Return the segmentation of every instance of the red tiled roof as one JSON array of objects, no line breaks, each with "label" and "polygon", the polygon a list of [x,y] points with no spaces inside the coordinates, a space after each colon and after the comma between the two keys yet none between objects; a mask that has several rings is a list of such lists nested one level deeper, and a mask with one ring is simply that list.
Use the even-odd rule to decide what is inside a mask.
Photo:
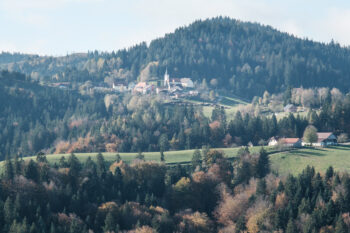
[{"label": "red tiled roof", "polygon": [[284,138],[282,139],[284,143],[288,144],[292,144],[296,143],[301,139],[297,138]]}]

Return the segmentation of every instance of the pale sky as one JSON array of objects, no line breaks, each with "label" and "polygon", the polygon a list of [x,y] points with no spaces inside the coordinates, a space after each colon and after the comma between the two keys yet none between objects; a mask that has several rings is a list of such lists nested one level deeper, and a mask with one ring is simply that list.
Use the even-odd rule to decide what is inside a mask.
[{"label": "pale sky", "polygon": [[291,33],[299,37],[312,39],[318,41],[329,42],[333,39],[346,47],[350,45],[350,1],[340,0],[240,0],[128,0],[122,1],[118,0],[0,0],[0,51],[4,51],[39,54],[44,55],[64,55],[75,52],[85,52],[94,50],[105,51],[115,51],[144,41],[149,42],[153,39],[163,36],[167,33],[172,32],[178,27],[187,25],[198,19],[204,19],[219,16],[227,16],[244,21],[251,21],[273,26],[279,30]]}]

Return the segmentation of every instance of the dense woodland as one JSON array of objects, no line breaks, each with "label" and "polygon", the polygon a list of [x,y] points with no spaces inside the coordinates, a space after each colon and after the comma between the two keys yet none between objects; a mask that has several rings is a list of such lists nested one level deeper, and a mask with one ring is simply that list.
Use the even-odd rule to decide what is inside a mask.
[{"label": "dense woodland", "polygon": [[133,47],[110,53],[104,52],[90,52],[86,54],[74,54],[61,57],[47,57],[28,55],[4,53],[0,55],[0,68],[32,75],[33,79],[49,82],[65,81],[76,82],[83,82],[90,81],[94,83],[107,82],[118,79],[128,81],[158,77],[162,77],[167,67],[171,77],[189,77],[201,83],[205,79],[208,83],[213,79],[217,80],[215,87],[222,88],[239,96],[251,98],[255,96],[262,96],[265,90],[274,93],[282,92],[289,87],[335,87],[344,92],[348,92],[350,85],[350,50],[335,43],[324,44],[305,39],[300,39],[286,33],[282,33],[270,27],[254,23],[249,23],[227,18],[220,17],[201,21],[196,21],[188,26],[179,28],[174,32],[152,41],[149,45],[142,43]]},{"label": "dense woodland", "polygon": [[248,148],[242,148],[238,153],[238,158],[233,162],[226,159],[222,152],[206,148],[201,151],[197,150],[193,153],[192,165],[184,167],[179,165],[172,167],[160,163],[144,162],[141,156],[130,165],[124,163],[116,153],[116,162],[108,165],[101,154],[97,155],[96,162],[89,158],[82,164],[73,153],[68,159],[62,158],[58,164],[49,165],[44,154],[38,155],[36,161],[18,159],[6,160],[0,184],[0,227],[2,232],[19,233],[41,233],[122,232],[185,232],[248,232],[252,233],[263,232],[309,233],[318,232],[327,232],[346,233],[350,228],[350,175],[335,173],[331,167],[322,176],[309,166],[298,176],[279,177],[269,172],[269,157],[263,147],[259,154],[250,154]]},{"label": "dense woodland", "polygon": [[[300,175],[283,177],[271,172],[268,154],[262,146],[259,153],[250,153],[247,144],[264,145],[271,136],[302,137],[306,128],[321,131],[331,131],[338,135],[350,133],[350,86],[350,50],[335,43],[323,44],[281,33],[270,27],[220,17],[197,22],[149,43],[142,43],[131,48],[110,53],[93,52],[56,57],[4,53],[0,54],[0,130],[0,160],[3,160],[0,179],[0,232],[21,233],[77,233],[128,232],[133,233],[166,232],[225,232],[345,233],[350,231],[350,174],[335,172],[331,166],[324,174],[316,173],[313,167],[307,167]],[[229,118],[223,107],[215,106],[210,117],[206,117],[201,106],[165,103],[159,96],[148,95],[87,92],[87,86],[110,84],[117,80],[125,82],[156,79],[162,76],[166,68],[172,77],[189,77],[196,81],[196,86],[210,86],[211,90],[245,97],[253,101],[248,107],[256,111],[236,111],[234,118]],[[195,149],[190,165],[165,165],[164,150]],[[290,103],[309,110],[305,115],[290,114],[277,120],[276,115],[260,113],[273,109],[276,102],[281,106]],[[73,153],[80,152],[107,152],[116,153],[115,162],[106,162],[101,153],[95,159],[79,160]],[[228,158],[220,151],[210,148],[242,146],[233,160]],[[159,151],[161,163],[145,162],[143,154],[147,151]],[[45,153],[70,153],[69,158],[62,157],[58,163],[48,163]],[[139,152],[134,161],[129,164],[123,162],[117,152]],[[50,87],[49,83],[68,81],[71,87],[65,89]],[[36,154],[36,160],[22,158]]]},{"label": "dense woodland", "polygon": [[217,147],[226,147],[246,145],[250,142],[256,145],[263,145],[271,136],[301,137],[306,127],[310,124],[314,125],[319,131],[332,131],[338,135],[342,133],[350,133],[350,96],[346,95],[341,98],[333,98],[330,91],[326,93],[320,112],[310,111],[305,117],[290,115],[279,120],[274,115],[270,116],[236,113],[234,119],[228,120],[224,109],[220,107],[215,107],[210,118],[205,117],[200,107],[193,106],[165,105],[158,97],[131,95],[104,95],[97,93],[93,95],[81,95],[77,91],[65,90],[40,85],[26,76],[18,73],[2,72],[0,78],[0,140],[0,151],[2,161],[6,157],[35,155],[40,152],[49,153],[94,152],[138,152],[176,150],[200,148],[204,146]]}]

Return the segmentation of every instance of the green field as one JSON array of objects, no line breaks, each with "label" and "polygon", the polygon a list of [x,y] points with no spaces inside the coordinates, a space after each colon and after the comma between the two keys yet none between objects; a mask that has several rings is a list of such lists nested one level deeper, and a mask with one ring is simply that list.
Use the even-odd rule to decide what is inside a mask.
[{"label": "green field", "polygon": [[[281,175],[294,174],[298,174],[308,165],[315,167],[316,171],[325,172],[328,167],[331,166],[338,171],[350,171],[350,145],[343,145],[326,148],[305,148],[284,152],[274,153],[270,155],[271,167],[272,170],[277,172]],[[165,162],[168,164],[180,163],[181,164],[187,163],[191,161],[194,150],[183,150],[179,151],[169,151],[165,152]],[[236,156],[239,149],[238,147],[234,148],[215,148],[218,150],[222,150],[227,158],[232,158]],[[160,162],[160,152],[145,152],[144,155],[146,161],[153,161]],[[51,164],[58,163],[61,157],[63,156],[67,159],[70,154],[53,154],[51,155],[47,155],[47,159]],[[119,153],[123,161],[130,164],[136,157],[137,153]],[[82,163],[90,156],[95,161],[97,153],[74,153]],[[107,162],[112,162],[116,160],[116,153],[102,153]],[[257,147],[248,148],[253,154],[259,151],[261,147]],[[268,146],[267,151],[273,152],[274,148]],[[35,160],[36,156],[23,158]]]},{"label": "green field", "polygon": [[325,172],[328,167],[332,166],[338,171],[350,171],[350,145],[342,145],[326,148],[305,148],[291,151],[287,152],[283,152],[270,155],[271,165],[272,169],[277,172],[281,175],[293,174],[297,174],[301,172],[307,165],[314,166],[316,171]]},{"label": "green field", "polygon": [[[165,157],[165,163],[186,163],[191,161],[194,150],[182,150],[180,151],[168,151],[164,153]],[[160,152],[144,152],[145,160],[148,161],[153,161],[160,162]],[[239,149],[238,147],[234,148],[215,148],[224,152],[227,158],[231,158],[236,156]],[[50,155],[47,155],[47,159],[51,164],[58,163],[61,157],[63,156],[66,158],[68,158],[70,154],[54,154]],[[97,158],[96,157],[97,153],[74,153],[82,163],[90,156],[93,160]],[[119,153],[121,157],[124,162],[128,163],[132,162],[135,158],[138,153]],[[116,160],[116,153],[110,153],[104,152],[106,153],[102,153],[104,157],[107,162],[112,162]],[[252,153],[260,151],[260,147],[252,147],[254,148],[249,148]],[[27,157],[24,159],[34,159],[37,157],[33,156],[31,157]]]}]

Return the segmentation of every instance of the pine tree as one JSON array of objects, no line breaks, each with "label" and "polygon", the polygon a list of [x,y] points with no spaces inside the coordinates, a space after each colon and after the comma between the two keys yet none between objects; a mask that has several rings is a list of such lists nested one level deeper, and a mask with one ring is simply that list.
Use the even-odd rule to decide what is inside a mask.
[{"label": "pine tree", "polygon": [[13,167],[14,171],[14,175],[21,175],[21,163],[18,158],[17,154],[15,154]]},{"label": "pine tree", "polygon": [[167,134],[162,134],[159,139],[158,145],[159,144],[160,151],[164,151],[163,152],[168,150],[169,148],[169,143]]},{"label": "pine tree", "polygon": [[192,168],[195,169],[196,169],[196,168],[201,166],[201,154],[199,150],[197,149],[196,149],[193,154],[192,157]]},{"label": "pine tree", "polygon": [[259,195],[265,195],[266,193],[266,183],[265,179],[259,179],[257,184],[256,193]]},{"label": "pine tree", "polygon": [[78,176],[81,169],[81,165],[79,161],[79,160],[74,153],[71,153],[68,159],[69,175],[72,177],[76,177]]},{"label": "pine tree", "polygon": [[84,166],[85,168],[86,169],[91,170],[96,169],[96,165],[92,159],[90,155],[85,162]]},{"label": "pine tree", "polygon": [[13,221],[8,232],[9,233],[18,233],[22,232],[20,230],[20,224],[16,222],[18,221],[14,220]]},{"label": "pine tree", "polygon": [[298,233],[298,229],[297,231],[294,221],[293,223],[293,219],[289,219],[285,233]]},{"label": "pine tree", "polygon": [[11,180],[13,179],[14,175],[14,171],[12,161],[8,158],[10,157],[6,157],[5,164],[4,179]]},{"label": "pine tree", "polygon": [[136,159],[141,160],[145,160],[144,154],[140,151],[139,151],[135,158]]},{"label": "pine tree", "polygon": [[116,162],[118,163],[122,160],[120,155],[118,152],[116,155]]},{"label": "pine tree", "polygon": [[37,164],[31,159],[30,159],[28,164],[27,165],[24,170],[24,174],[26,178],[31,179],[34,181],[38,181],[39,175]]},{"label": "pine tree", "polygon": [[116,228],[116,222],[114,217],[112,213],[111,212],[110,210],[106,216],[104,223],[105,223],[103,228],[104,232],[111,232],[115,230]]},{"label": "pine tree", "polygon": [[59,161],[59,167],[64,168],[68,166],[64,156],[62,156]]},{"label": "pine tree", "polygon": [[160,160],[161,162],[165,162],[164,152],[162,151],[160,151]]},{"label": "pine tree", "polygon": [[328,167],[328,168],[326,172],[325,179],[327,181],[328,181],[332,178],[334,174],[334,170],[332,166]]},{"label": "pine tree", "polygon": [[341,215],[339,215],[339,216],[336,223],[335,229],[335,233],[346,233],[348,232],[347,227],[345,224]]},{"label": "pine tree", "polygon": [[56,233],[56,229],[54,224],[55,223],[51,222],[50,231],[50,233]]},{"label": "pine tree", "polygon": [[4,204],[4,217],[5,221],[7,224],[11,224],[13,220],[14,216],[14,205],[12,199],[9,197],[8,196]]},{"label": "pine tree", "polygon": [[106,168],[105,161],[103,155],[100,153],[98,153],[97,158],[97,163],[96,161],[97,169],[97,174],[99,178],[104,177],[106,173],[107,169]]},{"label": "pine tree", "polygon": [[264,148],[262,147],[260,151],[259,156],[258,162],[256,166],[256,174],[258,178],[262,178],[266,176],[270,171],[270,164],[268,154]]},{"label": "pine tree", "polygon": [[30,233],[37,233],[38,232],[37,229],[36,224],[33,222],[31,225],[30,229],[29,230]]},{"label": "pine tree", "polygon": [[38,163],[48,163],[46,156],[43,152],[39,152],[37,155],[36,160]]}]

